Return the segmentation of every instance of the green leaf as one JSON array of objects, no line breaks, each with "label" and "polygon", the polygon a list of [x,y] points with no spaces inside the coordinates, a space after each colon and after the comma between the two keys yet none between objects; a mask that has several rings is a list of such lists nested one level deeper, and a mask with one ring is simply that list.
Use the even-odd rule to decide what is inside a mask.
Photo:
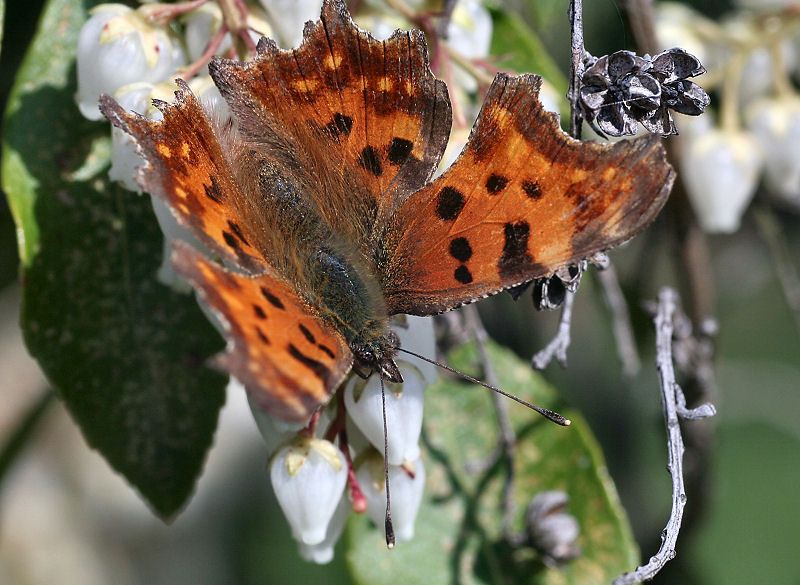
[{"label": "green leaf", "polygon": [[555,63],[534,31],[530,29],[520,17],[502,8],[493,8],[491,12],[494,26],[490,54],[497,57],[501,57],[500,66],[513,70],[520,73],[529,72],[540,75],[552,84],[559,95],[565,95],[568,87],[567,79]]},{"label": "green leaf", "polygon": [[[570,497],[568,512],[578,518],[581,530],[579,540],[582,556],[558,569],[546,568],[529,548],[511,549],[501,538],[502,511],[501,494],[506,472],[502,462],[483,473],[467,473],[467,465],[484,460],[493,450],[498,433],[489,395],[479,387],[449,377],[427,390],[423,459],[427,472],[426,489],[413,540],[401,543],[391,552],[385,550],[383,531],[364,517],[352,518],[347,531],[348,562],[356,584],[407,585],[419,583],[514,583],[545,584],[578,583],[582,585],[607,584],[621,572],[635,568],[639,560],[637,547],[598,446],[583,418],[577,412],[559,410],[573,421],[570,427],[562,428],[511,402],[509,410],[519,440],[515,452],[514,500],[517,508],[515,531],[521,531],[524,512],[532,497],[544,490],[564,490]],[[489,349],[503,389],[543,407],[558,408],[554,390],[513,353],[493,345]],[[456,367],[471,373],[477,360],[473,348],[459,348],[448,360]]]},{"label": "green leaf", "polygon": [[75,104],[75,52],[79,30],[86,17],[82,0],[51,0],[46,4],[38,31],[20,69],[8,103],[3,141],[2,180],[17,227],[22,266],[23,300],[22,323],[26,343],[93,448],[97,449],[143,496],[161,518],[173,516],[189,497],[212,439],[224,395],[225,378],[203,367],[207,358],[221,347],[221,341],[191,297],[176,293],[154,280],[161,256],[162,238],[147,197],[128,193],[107,180],[110,125],[83,121]]}]

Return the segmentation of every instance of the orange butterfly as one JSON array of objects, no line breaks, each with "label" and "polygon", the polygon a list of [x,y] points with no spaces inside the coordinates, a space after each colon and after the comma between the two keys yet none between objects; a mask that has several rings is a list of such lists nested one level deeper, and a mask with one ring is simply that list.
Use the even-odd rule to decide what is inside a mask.
[{"label": "orange butterfly", "polygon": [[402,381],[393,359],[398,344],[386,321],[392,314],[434,315],[552,273],[631,238],[655,217],[668,196],[674,177],[657,136],[605,145],[575,141],[560,130],[556,116],[545,111],[537,99],[540,77],[497,74],[463,153],[441,177],[430,181],[445,148],[452,120],[447,88],[430,72],[423,33],[396,31],[388,41],[379,42],[355,26],[341,0],[325,0],[320,21],[306,27],[303,44],[296,50],[280,50],[272,40],[261,39],[255,59],[243,63],[215,57],[210,66],[211,75],[233,112],[234,126],[220,129],[183,82],[173,105],[156,101],[164,120],[158,123],[127,112],[108,96],[101,97],[101,110],[110,121],[133,136],[146,162],[137,178],[144,189],[165,200],[181,222],[190,227],[215,254],[238,270],[228,270],[185,245],[176,246],[173,262],[225,324],[229,348],[215,362],[243,382],[262,409],[289,420],[304,420],[330,397],[352,367],[365,371],[378,370],[390,381]]}]

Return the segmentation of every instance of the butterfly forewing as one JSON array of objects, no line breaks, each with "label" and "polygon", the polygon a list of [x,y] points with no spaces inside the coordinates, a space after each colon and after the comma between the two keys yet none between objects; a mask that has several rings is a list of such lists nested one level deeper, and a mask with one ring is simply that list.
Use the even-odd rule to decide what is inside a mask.
[{"label": "butterfly forewing", "polygon": [[264,268],[263,256],[254,239],[251,217],[242,194],[233,177],[230,162],[207,116],[198,100],[184,84],[178,80],[182,90],[176,92],[175,104],[156,102],[163,114],[163,121],[154,121],[126,111],[108,95],[101,96],[100,109],[112,123],[132,136],[146,162],[140,169],[137,179],[143,188],[151,194],[164,200],[181,223],[190,228],[201,241],[224,258],[252,272],[261,272]]},{"label": "butterfly forewing", "polygon": [[309,193],[333,228],[356,244],[363,244],[376,217],[389,215],[402,198],[423,186],[432,174],[446,146],[451,116],[446,87],[429,70],[424,36],[420,31],[396,32],[388,41],[378,41],[354,25],[342,2],[325,1],[320,21],[307,25],[302,46],[294,50],[280,50],[274,42],[262,39],[257,57],[248,63],[217,59],[210,66],[213,78],[239,118],[244,135],[257,140],[270,132],[272,127],[285,130],[294,144],[293,155],[300,159],[304,172],[318,180],[310,185]]},{"label": "butterfly forewing", "polygon": [[545,275],[630,239],[652,220],[666,201],[674,176],[658,137],[643,138],[609,145],[575,141],[562,132],[554,115],[546,112],[537,100],[540,79],[532,74],[516,77],[500,74],[495,78],[465,150],[446,173],[405,201],[388,232],[386,247],[390,250],[389,270],[384,285],[389,313],[433,314]]},{"label": "butterfly forewing", "polygon": [[185,245],[177,244],[173,254],[173,263],[179,273],[189,280],[199,292],[202,300],[221,320],[229,342],[227,352],[216,358],[215,365],[237,377],[246,387],[257,404],[266,411],[287,420],[305,421],[318,406],[325,403],[349,370],[352,363],[352,354],[342,336],[317,317],[280,278],[268,273],[256,276],[244,275],[227,270]]}]

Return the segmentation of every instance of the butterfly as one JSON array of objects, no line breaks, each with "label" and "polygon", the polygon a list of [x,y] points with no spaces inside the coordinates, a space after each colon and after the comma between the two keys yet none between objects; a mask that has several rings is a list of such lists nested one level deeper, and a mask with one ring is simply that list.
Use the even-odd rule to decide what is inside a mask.
[{"label": "butterfly", "polygon": [[419,31],[398,31],[382,42],[355,27],[342,0],[325,0],[320,21],[307,24],[300,48],[285,51],[263,37],[252,60],[242,62],[215,57],[208,68],[232,113],[232,123],[222,125],[207,113],[186,84],[181,82],[173,104],[154,100],[164,119],[156,122],[126,111],[108,96],[101,97],[101,110],[112,123],[132,136],[145,162],[136,179],[145,190],[164,200],[181,223],[189,227],[212,253],[213,259],[186,245],[176,245],[172,262],[224,325],[228,346],[213,364],[241,380],[261,409],[287,420],[302,421],[326,403],[351,369],[364,373],[378,370],[385,379],[400,382],[402,377],[394,361],[398,341],[387,325],[389,316],[401,313],[426,316],[443,312],[547,275],[629,240],[656,216],[668,196],[675,175],[656,136],[605,145],[573,140],[560,129],[556,116],[544,110],[537,98],[541,80],[537,75],[496,74],[463,152],[439,178],[431,179],[447,144],[452,120],[447,86],[430,72],[424,35]]}]

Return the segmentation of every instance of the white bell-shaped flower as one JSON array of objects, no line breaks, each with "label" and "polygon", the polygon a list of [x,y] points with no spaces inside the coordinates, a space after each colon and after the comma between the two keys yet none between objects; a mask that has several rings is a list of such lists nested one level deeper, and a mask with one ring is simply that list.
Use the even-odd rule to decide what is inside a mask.
[{"label": "white bell-shaped flower", "polygon": [[764,153],[765,183],[771,193],[796,207],[800,208],[800,97],[792,95],[786,97],[762,99],[755,102],[748,108],[746,116],[748,129],[758,140]]},{"label": "white bell-shaped flower", "polygon": [[763,160],[758,141],[751,135],[742,131],[726,131],[718,129],[713,129],[685,141],[682,153],[682,179],[701,227],[709,233],[731,233],[738,230],[742,216],[756,191]]},{"label": "white bell-shaped flower", "polygon": [[328,526],[343,494],[348,475],[345,457],[337,447],[328,441],[312,438],[299,437],[290,444],[279,449],[272,459],[270,465],[270,477],[277,500],[291,528],[293,537],[304,544],[313,545],[320,544],[325,540]]},{"label": "white bell-shaped flower", "polygon": [[[178,85],[168,81],[158,85],[147,82],[138,82],[129,84],[120,88],[114,93],[114,97],[125,110],[138,113],[152,120],[159,120],[163,118],[161,112],[152,105],[152,100],[156,98],[171,102]],[[145,163],[137,152],[133,139],[130,135],[118,128],[112,126],[112,142],[111,165],[108,176],[113,180],[120,182],[126,189],[137,192],[142,190],[135,180],[136,170]]]},{"label": "white bell-shaped flower", "polygon": [[[420,317],[407,315],[403,317],[403,321],[392,326],[392,329],[398,337],[400,347],[412,351],[429,359],[434,359],[436,355],[435,337],[432,317]],[[429,384],[435,383],[438,378],[438,371],[435,365],[420,359],[400,353],[402,360],[414,364],[423,375],[425,381]]]},{"label": "white bell-shaped flower", "polygon": [[351,509],[351,504],[346,494],[342,496],[330,521],[327,528],[325,537],[323,541],[317,544],[308,544],[301,542],[298,543],[299,554],[304,560],[318,564],[327,564],[334,558],[334,548],[342,533]]},{"label": "white bell-shaped flower", "polygon": [[[403,385],[385,382],[388,459],[390,464],[399,465],[405,461],[413,461],[419,457],[419,437],[421,432],[423,408],[423,390],[426,385],[422,373],[414,365],[402,360],[395,360],[404,379]],[[382,453],[384,449],[384,431],[380,377],[375,374],[364,380],[354,376],[346,384],[344,398],[347,411],[351,419],[372,444]]]},{"label": "white bell-shaped flower", "polygon": [[115,4],[103,4],[94,9],[91,18],[84,24],[79,37],[77,55],[78,88],[77,101],[82,114],[90,120],[103,119],[98,107],[98,100],[101,93],[114,94],[119,88],[132,83],[141,82],[158,83],[167,79],[186,62],[182,47],[166,28],[157,26],[144,19],[140,13],[123,5]]},{"label": "white bell-shaped flower", "polygon": [[267,451],[271,454],[280,446],[289,443],[306,425],[302,423],[289,422],[274,416],[260,409],[249,393],[238,379],[231,377],[228,385],[227,392],[242,392],[246,393],[248,402],[253,416],[254,421],[267,447]]},{"label": "white bell-shaped flower", "polygon": [[[421,503],[425,481],[425,471],[422,458],[412,462],[408,462],[402,466],[389,465],[389,474],[391,505],[391,513],[396,539],[401,542],[413,539],[415,520]],[[378,527],[384,527],[386,504],[385,480],[383,459],[378,452],[373,452],[357,470],[356,475],[368,503],[367,514]]]},{"label": "white bell-shaped flower", "polygon": [[302,32],[306,22],[318,20],[321,12],[322,0],[259,0],[266,12],[278,41],[285,48],[292,48],[298,46],[302,39]]}]

